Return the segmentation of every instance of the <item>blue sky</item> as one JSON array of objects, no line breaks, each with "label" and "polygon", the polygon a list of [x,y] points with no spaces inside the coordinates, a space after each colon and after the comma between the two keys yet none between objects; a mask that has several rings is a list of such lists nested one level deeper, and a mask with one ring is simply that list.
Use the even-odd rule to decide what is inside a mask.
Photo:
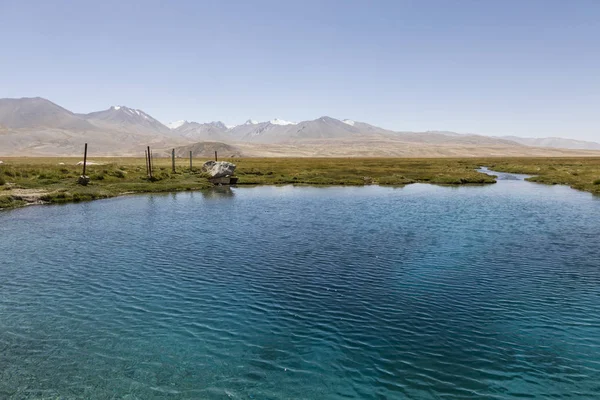
[{"label": "blue sky", "polygon": [[56,1],[0,0],[0,97],[45,97],[75,112],[91,112],[119,104],[142,109],[165,123],[180,119],[240,123],[249,118],[260,120],[279,118],[296,121],[328,116],[360,120],[394,130],[447,130],[487,134],[513,134],[521,136],[558,136],[600,141],[600,0],[553,0],[325,1],[226,1],[162,1],[148,0]]}]

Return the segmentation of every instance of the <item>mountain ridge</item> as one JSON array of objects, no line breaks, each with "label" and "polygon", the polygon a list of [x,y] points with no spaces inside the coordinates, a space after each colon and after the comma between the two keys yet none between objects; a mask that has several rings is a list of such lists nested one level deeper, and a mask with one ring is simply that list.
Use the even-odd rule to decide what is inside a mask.
[{"label": "mountain ridge", "polygon": [[[107,155],[136,154],[146,145],[158,147],[178,147],[200,142],[225,143],[230,145],[245,144],[254,149],[252,155],[263,145],[273,145],[288,149],[317,146],[350,146],[357,149],[356,154],[363,154],[359,144],[376,143],[381,150],[378,154],[386,154],[385,147],[379,145],[384,142],[392,146],[401,146],[418,150],[414,145],[429,149],[437,146],[438,153],[446,154],[449,146],[470,148],[479,146],[499,149],[491,153],[528,154],[526,146],[552,149],[557,148],[575,150],[585,149],[600,150],[600,143],[560,138],[522,138],[514,136],[489,136],[442,131],[414,132],[393,131],[363,122],[347,119],[341,120],[327,116],[305,121],[294,122],[277,118],[262,122],[250,119],[241,125],[229,126],[221,121],[201,122],[182,120],[175,123],[165,124],[141,110],[124,106],[112,106],[107,109],[83,114],[74,113],[46,99],[36,97],[16,99],[0,99],[0,154],[39,154],[43,155],[79,153],[78,149],[84,142],[91,142],[97,150]],[[340,154],[347,154],[342,149],[338,149]],[[228,149],[238,153],[239,148]],[[393,154],[403,154],[400,150]]]},{"label": "mountain ridge", "polygon": [[148,133],[150,132],[164,134],[168,134],[171,130],[159,121],[141,110],[131,108],[124,106],[111,106],[109,109],[90,113],[82,115],[86,120],[99,127],[108,129],[127,130],[125,131],[133,130],[140,133]]}]

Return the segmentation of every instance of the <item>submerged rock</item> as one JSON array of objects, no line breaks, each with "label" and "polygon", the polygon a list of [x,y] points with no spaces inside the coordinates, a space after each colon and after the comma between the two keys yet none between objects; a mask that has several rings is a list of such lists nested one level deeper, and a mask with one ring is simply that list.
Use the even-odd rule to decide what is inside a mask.
[{"label": "submerged rock", "polygon": [[203,164],[202,171],[208,173],[211,177],[216,178],[231,176],[234,173],[236,166],[235,164],[228,162],[207,161],[207,162]]}]

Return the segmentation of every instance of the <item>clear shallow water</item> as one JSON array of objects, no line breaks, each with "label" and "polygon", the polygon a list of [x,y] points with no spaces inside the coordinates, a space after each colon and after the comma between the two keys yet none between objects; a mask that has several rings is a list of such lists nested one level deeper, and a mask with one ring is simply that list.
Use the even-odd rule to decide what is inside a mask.
[{"label": "clear shallow water", "polygon": [[403,188],[324,188],[262,187],[207,192],[127,197],[65,206],[35,207],[0,213],[0,398],[195,399],[199,398],[310,399],[374,398],[455,399],[567,398],[586,399],[600,396],[600,199],[564,187],[535,185],[521,180],[500,180],[497,185],[458,188],[414,184]]}]

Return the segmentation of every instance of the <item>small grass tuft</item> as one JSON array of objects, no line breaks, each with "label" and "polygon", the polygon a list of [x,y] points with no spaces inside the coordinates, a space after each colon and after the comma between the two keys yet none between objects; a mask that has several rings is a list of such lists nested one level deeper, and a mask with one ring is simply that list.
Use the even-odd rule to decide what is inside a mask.
[{"label": "small grass tuft", "polygon": [[126,172],[125,172],[121,169],[119,169],[114,171],[110,174],[113,176],[122,179],[126,177]]}]

